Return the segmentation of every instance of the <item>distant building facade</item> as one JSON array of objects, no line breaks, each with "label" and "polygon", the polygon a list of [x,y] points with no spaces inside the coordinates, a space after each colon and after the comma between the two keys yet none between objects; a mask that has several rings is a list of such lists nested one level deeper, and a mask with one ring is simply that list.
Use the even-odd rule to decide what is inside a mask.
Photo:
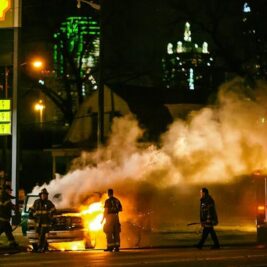
[{"label": "distant building facade", "polygon": [[204,42],[200,45],[192,42],[192,39],[190,27],[190,23],[186,21],[185,25],[184,36],[183,41],[179,41],[176,43],[168,43],[165,57],[162,59],[163,75],[163,83],[166,88],[177,88],[177,90],[191,90],[189,91],[200,90],[206,88],[206,89],[211,87],[211,69],[213,65],[213,58],[210,54],[208,47],[208,43]]},{"label": "distant building facade", "polygon": [[73,67],[70,63],[70,59],[65,56],[69,55],[74,58],[73,62],[78,70],[81,77],[86,77],[85,81],[82,86],[84,96],[90,94],[93,90],[97,90],[97,86],[96,75],[93,75],[94,69],[97,66],[99,57],[99,45],[100,27],[98,22],[91,17],[68,17],[61,25],[58,31],[54,35],[55,44],[54,45],[54,66],[58,76],[70,75]]},{"label": "distant building facade", "polygon": [[267,47],[266,40],[264,40],[264,36],[266,35],[262,19],[263,17],[264,7],[266,4],[266,0],[265,2],[260,0],[255,3],[255,1],[249,0],[243,2],[242,11],[242,32],[247,49],[246,54],[246,59],[243,67],[245,70],[256,78],[267,78]]}]

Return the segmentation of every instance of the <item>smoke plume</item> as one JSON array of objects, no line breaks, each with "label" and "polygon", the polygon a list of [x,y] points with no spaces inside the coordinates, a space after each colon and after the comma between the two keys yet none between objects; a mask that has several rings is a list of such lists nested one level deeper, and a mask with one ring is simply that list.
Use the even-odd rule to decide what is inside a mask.
[{"label": "smoke plume", "polygon": [[[56,204],[60,207],[73,206],[78,205],[93,192],[104,192],[111,187],[124,201],[129,209],[145,209],[146,205],[155,212],[164,206],[169,208],[160,211],[161,217],[173,221],[173,209],[181,216],[196,217],[190,210],[195,211],[198,207],[198,194],[192,202],[192,190],[194,194],[203,186],[214,188],[220,206],[227,200],[231,202],[236,201],[234,196],[238,195],[236,190],[227,190],[238,184],[235,188],[245,192],[248,185],[241,178],[258,169],[267,169],[267,143],[266,136],[267,130],[266,115],[267,85],[261,82],[252,90],[240,77],[221,86],[219,90],[217,101],[215,105],[205,107],[198,111],[191,112],[186,120],[177,119],[162,136],[160,144],[145,144],[140,141],[144,133],[133,116],[129,116],[114,119],[111,136],[106,146],[93,152],[83,152],[80,157],[74,160],[70,171],[64,176],[59,176],[48,184],[33,189],[33,193],[39,193],[41,188],[46,187],[51,195],[61,193],[63,198]],[[218,189],[218,185],[223,186],[224,189]],[[247,193],[246,197],[251,198],[251,194]],[[167,213],[169,217],[163,216]],[[219,194],[223,192],[223,197]]]}]

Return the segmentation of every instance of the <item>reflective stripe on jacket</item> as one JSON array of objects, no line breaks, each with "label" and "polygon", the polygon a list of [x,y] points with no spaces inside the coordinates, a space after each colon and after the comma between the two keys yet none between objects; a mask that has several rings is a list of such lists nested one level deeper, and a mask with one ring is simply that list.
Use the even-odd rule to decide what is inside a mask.
[{"label": "reflective stripe on jacket", "polygon": [[45,200],[37,199],[34,203],[32,208],[32,212],[34,216],[36,225],[38,227],[48,227],[51,223],[52,215],[55,210],[55,207],[53,203],[49,200]]}]

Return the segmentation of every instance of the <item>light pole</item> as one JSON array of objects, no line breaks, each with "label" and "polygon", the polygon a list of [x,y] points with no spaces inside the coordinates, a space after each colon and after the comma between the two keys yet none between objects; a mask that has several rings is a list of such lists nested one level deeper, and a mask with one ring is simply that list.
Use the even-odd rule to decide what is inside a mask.
[{"label": "light pole", "polygon": [[43,122],[43,114],[45,107],[44,103],[43,105],[43,100],[40,99],[34,106],[34,110],[38,112],[39,112],[39,119],[40,125],[42,128]]},{"label": "light pole", "polygon": [[104,142],[104,90],[103,69],[103,51],[104,53],[103,44],[103,21],[101,12],[102,8],[102,0],[100,0],[100,4],[99,5],[94,3],[94,2],[86,0],[77,0],[77,8],[81,8],[81,3],[84,3],[89,5],[93,8],[99,11],[100,11],[100,43],[99,64],[99,74],[98,95],[98,121],[97,140],[97,144],[99,148]]},{"label": "light pole", "polygon": [[19,181],[18,177],[19,171],[19,154],[18,150],[19,144],[18,140],[19,135],[18,124],[18,88],[19,66],[19,41],[21,22],[21,6],[22,0],[14,0],[14,13],[13,46],[13,72],[12,105],[12,148],[11,171],[11,180],[12,188],[15,194],[16,198],[16,203],[18,203],[18,189]]}]

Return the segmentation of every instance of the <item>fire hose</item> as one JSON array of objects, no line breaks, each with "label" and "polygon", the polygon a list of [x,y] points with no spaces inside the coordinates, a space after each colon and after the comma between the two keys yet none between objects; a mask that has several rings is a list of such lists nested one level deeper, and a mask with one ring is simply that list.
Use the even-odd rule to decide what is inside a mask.
[{"label": "fire hose", "polygon": [[13,232],[21,225],[25,222],[27,222],[27,219],[22,220],[19,224],[15,225],[12,229],[12,233]]},{"label": "fire hose", "polygon": [[[198,227],[197,230],[196,228],[194,232],[197,234],[201,234],[202,232],[202,227]],[[200,225],[202,224],[198,222],[191,222],[193,223],[188,223],[187,226],[191,226]]]},{"label": "fire hose", "polygon": [[199,222],[191,222],[193,223],[188,223],[187,226],[197,225],[201,225],[200,224]]}]

